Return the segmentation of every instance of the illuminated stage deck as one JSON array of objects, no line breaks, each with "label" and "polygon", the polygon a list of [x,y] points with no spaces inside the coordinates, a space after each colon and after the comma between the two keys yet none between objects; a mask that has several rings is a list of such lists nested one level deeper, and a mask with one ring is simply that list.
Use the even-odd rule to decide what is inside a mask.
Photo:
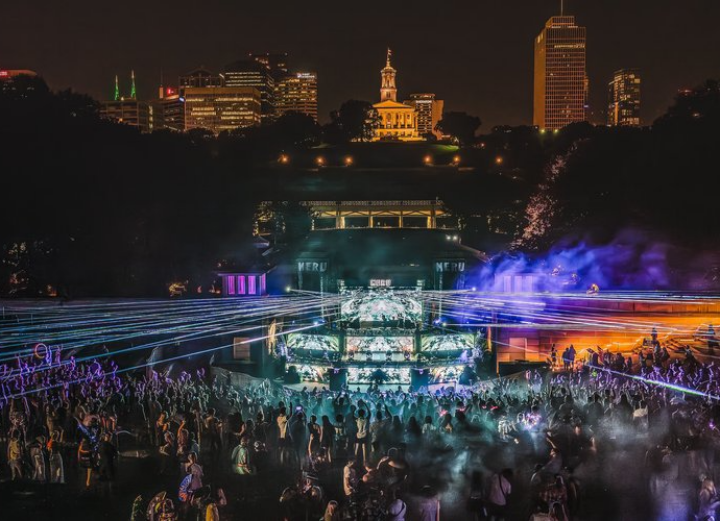
[{"label": "illuminated stage deck", "polygon": [[596,347],[634,357],[654,331],[660,340],[679,349],[683,344],[695,348],[699,356],[714,356],[706,351],[708,335],[713,332],[712,322],[720,319],[720,303],[715,296],[648,293],[578,294],[509,294],[468,291],[449,292],[370,290],[344,293],[334,298],[340,298],[338,320],[331,328],[290,336],[286,344],[289,365],[294,366],[302,379],[308,382],[329,382],[332,375],[342,374],[349,384],[367,384],[379,377],[385,383],[405,384],[412,381],[414,372],[425,376],[427,383],[456,382],[467,366],[474,369],[476,356],[486,347],[492,351],[498,364],[526,362],[542,363],[548,361],[553,343],[561,350],[573,343],[581,361]]},{"label": "illuminated stage deck", "polygon": [[16,355],[36,356],[39,342],[60,350],[65,361],[72,355],[78,360],[113,356],[124,370],[156,369],[177,371],[185,364],[200,365],[212,361],[233,371],[269,377],[278,376],[277,365],[294,366],[303,380],[330,383],[334,375],[344,373],[347,384],[363,384],[381,378],[387,384],[412,382],[414,371],[431,383],[454,382],[484,346],[490,349],[499,364],[518,361],[545,362],[554,343],[560,351],[572,343],[583,360],[595,346],[628,355],[636,352],[655,331],[659,341],[680,353],[688,345],[700,359],[712,360],[720,356],[708,345],[720,320],[720,299],[715,295],[687,295],[675,293],[508,294],[473,291],[430,291],[379,288],[323,294],[297,291],[284,295],[239,299],[130,300],[124,299],[83,300],[64,302],[57,300],[0,300],[0,365],[13,366]]}]

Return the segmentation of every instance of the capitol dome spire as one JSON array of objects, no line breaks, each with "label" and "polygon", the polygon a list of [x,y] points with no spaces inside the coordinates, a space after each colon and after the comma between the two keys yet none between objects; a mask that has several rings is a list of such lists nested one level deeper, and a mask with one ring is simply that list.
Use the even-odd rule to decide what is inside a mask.
[{"label": "capitol dome spire", "polygon": [[382,80],[381,85],[381,102],[389,100],[396,102],[397,100],[397,91],[395,77],[396,79],[396,70],[391,65],[391,60],[392,52],[389,47],[387,50],[386,64],[385,68],[381,71],[381,76]]}]

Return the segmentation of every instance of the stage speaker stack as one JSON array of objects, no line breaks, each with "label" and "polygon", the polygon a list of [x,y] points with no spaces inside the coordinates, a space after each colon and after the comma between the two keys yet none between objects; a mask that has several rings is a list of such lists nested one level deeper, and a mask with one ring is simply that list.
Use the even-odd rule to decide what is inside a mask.
[{"label": "stage speaker stack", "polygon": [[292,384],[299,384],[301,381],[301,379],[296,366],[292,365],[288,367],[288,369],[284,376],[284,383],[289,385]]},{"label": "stage speaker stack", "polygon": [[411,371],[411,391],[416,392],[422,388],[428,388],[430,381],[430,373],[428,368],[417,369],[413,368]]}]

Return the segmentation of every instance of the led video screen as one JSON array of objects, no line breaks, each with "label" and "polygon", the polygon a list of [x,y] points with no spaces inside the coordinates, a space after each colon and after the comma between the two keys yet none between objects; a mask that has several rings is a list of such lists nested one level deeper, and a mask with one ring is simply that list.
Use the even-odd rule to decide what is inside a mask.
[{"label": "led video screen", "polygon": [[294,350],[309,350],[320,351],[339,352],[339,341],[338,337],[327,335],[318,335],[293,333],[288,335],[287,347]]},{"label": "led video screen", "polygon": [[474,348],[474,336],[471,334],[450,334],[448,335],[437,335],[423,336],[421,340],[421,352],[461,351]]},{"label": "led video screen", "polygon": [[324,376],[326,369],[322,367],[318,366],[306,365],[301,366],[297,367],[298,373],[300,377],[302,382],[325,382]]},{"label": "led video screen", "polygon": [[341,319],[349,321],[372,322],[381,322],[405,320],[415,322],[422,320],[422,305],[420,300],[410,292],[395,292],[391,290],[362,290],[347,293],[346,298],[341,305]]},{"label": "led video screen", "polygon": [[431,369],[432,383],[444,383],[453,382],[459,380],[464,370],[465,366],[461,365],[456,366],[442,367]]},{"label": "led video screen", "polygon": [[347,350],[360,353],[375,352],[400,352],[412,350],[414,346],[414,341],[413,337],[407,336],[392,337],[377,336],[373,337],[347,337]]},{"label": "led video screen", "polygon": [[410,383],[410,368],[385,368],[381,369],[375,368],[363,368],[349,367],[347,375],[347,381],[351,384],[373,384],[378,370],[383,372],[382,384],[406,384]]}]

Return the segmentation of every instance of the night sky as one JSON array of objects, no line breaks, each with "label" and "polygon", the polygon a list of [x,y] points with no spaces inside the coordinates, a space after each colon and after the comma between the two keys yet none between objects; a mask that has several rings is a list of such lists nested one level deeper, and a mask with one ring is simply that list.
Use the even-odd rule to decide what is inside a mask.
[{"label": "night sky", "polygon": [[[446,110],[464,110],[483,118],[482,132],[497,124],[530,124],[532,113],[533,40],[549,16],[559,13],[559,2],[548,0],[402,1],[366,2],[275,0],[267,3],[232,0],[119,2],[78,0],[63,2],[39,0],[1,3],[0,68],[30,68],[43,75],[54,90],[69,87],[101,99],[111,98],[115,73],[121,75],[121,88],[128,92],[130,70],[135,68],[140,98],[155,97],[162,69],[166,85],[176,85],[178,75],[204,64],[213,71],[251,51],[290,51],[292,68],[318,71],[321,121],[345,99],[377,100],[386,46],[393,48],[400,100],[412,92],[433,92],[446,101]],[[604,110],[607,83],[616,68],[639,67],[643,73],[643,120],[649,122],[666,110],[678,88],[695,86],[710,77],[720,77],[720,1],[708,0],[566,0],[566,14],[574,14],[588,32],[588,63],[593,111]],[[602,113],[591,119],[602,122]]]}]

